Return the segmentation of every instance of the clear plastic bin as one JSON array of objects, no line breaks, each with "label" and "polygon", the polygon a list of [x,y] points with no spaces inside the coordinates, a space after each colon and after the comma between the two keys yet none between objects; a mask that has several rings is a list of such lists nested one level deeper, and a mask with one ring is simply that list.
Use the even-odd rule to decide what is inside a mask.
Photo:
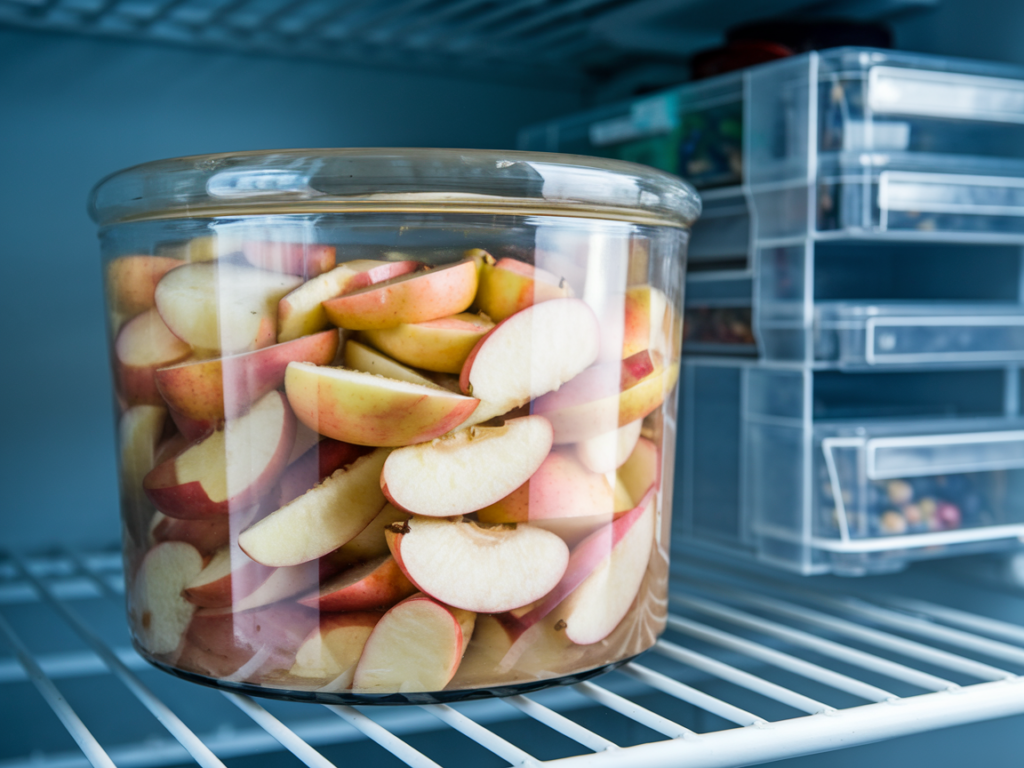
[{"label": "clear plastic bin", "polygon": [[845,366],[969,365],[981,363],[1011,362],[1024,360],[1024,306],[1014,305],[889,302],[867,303],[821,302],[815,305],[815,360]]},{"label": "clear plastic bin", "polygon": [[728,354],[755,355],[757,350],[753,327],[752,294],[752,279],[748,271],[690,272],[687,278],[687,299],[684,312],[683,351],[688,354]]},{"label": "clear plastic bin", "polygon": [[752,232],[749,210],[746,198],[739,189],[722,196],[716,192],[702,194],[703,208],[701,218],[694,224],[689,249],[689,262],[691,266],[698,265],[703,269],[712,269],[719,265],[731,266],[739,262],[747,265]]}]

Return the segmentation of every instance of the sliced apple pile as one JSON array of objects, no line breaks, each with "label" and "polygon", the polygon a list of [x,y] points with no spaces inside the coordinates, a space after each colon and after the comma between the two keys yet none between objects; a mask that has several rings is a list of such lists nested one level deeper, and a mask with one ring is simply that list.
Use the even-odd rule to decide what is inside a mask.
[{"label": "sliced apple pile", "polygon": [[391,608],[378,622],[367,640],[353,676],[352,690],[359,693],[378,694],[425,692],[442,690],[455,674],[473,630],[476,614],[446,606],[425,595],[414,595]]},{"label": "sliced apple pile", "polygon": [[389,547],[402,570],[420,590],[447,605],[476,612],[499,613],[526,605],[539,599],[551,591],[564,575],[569,555],[568,546],[554,534],[531,525],[503,526],[482,525],[471,521],[441,520],[415,517],[399,529],[386,531]]},{"label": "sliced apple pile", "polygon": [[[148,544],[130,586],[130,614],[141,647],[165,663],[217,679],[309,691],[390,696],[545,679],[603,665],[647,646],[663,621],[664,561],[654,533],[659,520],[662,414],[658,410],[677,382],[679,315],[660,291],[641,284],[610,297],[602,284],[583,278],[587,253],[547,254],[582,290],[576,299],[566,280],[517,259],[468,250],[460,261],[434,268],[400,253],[338,264],[336,245],[217,237],[195,239],[185,252],[204,260],[127,255],[109,264],[106,278],[116,322],[123,322],[114,345],[122,421],[119,423],[124,497],[134,513],[157,508],[148,527]],[[146,527],[133,529],[133,541],[147,540]]]},{"label": "sliced apple pile", "polygon": [[300,277],[240,266],[228,262],[212,261],[200,263],[192,263],[170,271],[160,280],[155,292],[155,303],[162,319],[177,337],[195,347],[229,354],[252,350],[271,345],[276,341],[278,301],[303,282]]},{"label": "sliced apple pile", "polygon": [[357,371],[292,362],[287,368],[285,386],[288,399],[300,421],[321,434],[335,439],[360,445],[386,447],[404,446],[431,440],[442,435],[462,423],[477,408],[478,400],[450,392],[436,385],[416,384]]},{"label": "sliced apple pile", "polygon": [[283,395],[273,390],[257,402],[247,414],[235,420],[228,421],[224,427],[156,466],[144,479],[143,486],[149,498],[158,509],[169,516],[185,519],[198,519],[225,514],[254,502],[275,483],[283,470],[294,440],[295,419]]},{"label": "sliced apple pile", "polygon": [[455,432],[433,441],[398,449],[391,453],[384,465],[380,480],[385,496],[399,509],[430,517],[447,517],[467,514],[493,503],[506,496],[522,484],[538,469],[551,448],[552,434],[550,426],[542,417],[528,416],[509,420],[502,425],[493,427],[477,426]]}]

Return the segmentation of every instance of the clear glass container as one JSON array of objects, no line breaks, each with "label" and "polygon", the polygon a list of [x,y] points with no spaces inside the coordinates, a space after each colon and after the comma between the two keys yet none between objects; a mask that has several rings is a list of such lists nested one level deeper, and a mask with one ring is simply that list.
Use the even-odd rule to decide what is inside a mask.
[{"label": "clear glass container", "polygon": [[100,230],[115,388],[128,612],[134,643],[144,657],[171,673],[202,683],[291,699],[364,703],[448,701],[579,681],[649,649],[664,627],[686,243],[701,203],[691,187],[673,176],[623,162],[531,153],[440,150],[297,150],[200,156],[156,162],[112,174],[93,190],[89,209]]}]

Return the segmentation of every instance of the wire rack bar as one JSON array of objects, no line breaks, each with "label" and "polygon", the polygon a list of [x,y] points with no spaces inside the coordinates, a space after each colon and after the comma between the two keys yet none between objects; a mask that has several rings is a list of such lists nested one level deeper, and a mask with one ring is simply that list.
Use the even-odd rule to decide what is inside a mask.
[{"label": "wire rack bar", "polygon": [[884,608],[868,604],[856,598],[837,599],[833,598],[818,598],[823,603],[843,607],[847,612],[862,616],[880,624],[912,634],[1016,664],[1024,666],[1024,649],[959,630],[937,625],[930,621],[907,615]]},{"label": "wire rack bar", "polygon": [[316,750],[278,719],[272,715],[250,697],[226,691],[221,691],[224,697],[246,714],[284,747],[310,768],[336,768],[333,763]]},{"label": "wire rack bar", "polygon": [[[892,702],[876,703],[826,714],[789,719],[756,727],[713,732],[683,741],[658,742],[623,748],[619,753],[599,753],[588,757],[588,768],[621,768],[626,765],[647,768],[731,768],[802,755],[813,754],[936,729],[951,727],[1007,715],[1024,714],[1024,680],[1016,679],[977,684],[963,689],[925,694]],[[573,758],[564,758],[546,763],[551,768],[574,768]]]},{"label": "wire rack bar", "polygon": [[759,594],[756,599],[747,597],[739,591],[730,588],[722,591],[728,593],[731,599],[756,608],[818,626],[830,632],[851,637],[872,645],[894,651],[908,657],[929,663],[986,681],[1000,680],[1012,676],[1010,672],[886,632],[867,627],[816,610],[798,606]]},{"label": "wire rack bar", "polygon": [[438,764],[353,707],[340,705],[324,705],[350,725],[381,746],[402,761],[413,768],[442,768]]},{"label": "wire rack bar", "polygon": [[533,756],[490,731],[448,705],[439,704],[421,705],[423,709],[429,712],[453,728],[513,765],[538,766],[539,762]]},{"label": "wire rack bar", "polygon": [[[108,669],[101,659],[93,652],[87,651],[47,654],[37,654],[35,658],[40,668],[48,678],[55,679],[81,677],[104,673]],[[30,679],[21,665],[13,660],[0,660],[0,684]],[[148,668],[148,664],[131,647],[118,647],[111,649],[122,662],[131,669],[135,670]]]},{"label": "wire rack bar", "polygon": [[884,601],[904,611],[926,615],[949,624],[986,633],[995,637],[1024,645],[1024,627],[955,609],[916,599],[892,597]]},{"label": "wire rack bar", "polygon": [[504,701],[534,719],[559,732],[587,748],[597,752],[612,749],[618,749],[618,745],[611,741],[591,731],[566,717],[527,697],[519,695],[507,697]]},{"label": "wire rack bar", "polygon": [[[177,739],[202,768],[225,768],[223,764],[209,748],[156,696],[138,678],[78,617],[72,610],[56,599],[45,584],[34,576],[17,554],[9,553],[19,572],[36,590],[41,598],[72,627],[79,636],[104,662],[111,670],[168,731]],[[103,582],[87,571],[103,589]]]},{"label": "wire rack bar", "polygon": [[720,646],[766,662],[775,666],[846,692],[867,700],[876,702],[896,698],[894,694],[837,672],[762,645],[681,617],[669,616],[668,626],[673,630]]},{"label": "wire rack bar", "polygon": [[621,666],[620,671],[657,689],[674,697],[712,713],[741,726],[764,724],[768,721],[703,692],[679,682],[635,662]]},{"label": "wire rack bar", "polygon": [[842,644],[747,613],[697,598],[673,595],[670,599],[673,604],[681,605],[782,640],[858,667],[931,691],[940,691],[956,686],[953,682]]},{"label": "wire rack bar", "polygon": [[576,691],[596,702],[654,731],[673,739],[694,736],[694,732],[671,720],[649,710],[592,682],[583,682],[572,686]]},{"label": "wire rack bar", "polygon": [[0,633],[11,647],[30,680],[63,724],[91,764],[97,768],[116,768],[115,764],[60,692],[56,686],[45,674],[8,622],[0,614]]},{"label": "wire rack bar", "polygon": [[678,645],[664,640],[659,640],[655,646],[655,651],[676,661],[690,666],[799,710],[812,714],[830,711],[831,707],[808,697],[699,653],[685,649]]}]

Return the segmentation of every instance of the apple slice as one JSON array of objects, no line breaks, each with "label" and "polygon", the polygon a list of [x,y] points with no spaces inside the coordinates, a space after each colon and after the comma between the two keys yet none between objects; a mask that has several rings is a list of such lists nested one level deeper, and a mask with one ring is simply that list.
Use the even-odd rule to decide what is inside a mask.
[{"label": "apple slice", "polygon": [[597,358],[599,343],[598,321],[588,304],[576,299],[555,299],[531,306],[502,321],[477,343],[464,365],[459,379],[462,391],[482,401],[472,418],[476,424],[507,412],[561,386],[585,369]]},{"label": "apple slice", "polygon": [[317,442],[296,460],[289,465],[282,475],[276,489],[268,494],[269,512],[284,506],[324,481],[336,471],[352,463],[362,456],[369,452],[368,448],[326,438]]},{"label": "apple slice", "polygon": [[179,436],[184,438],[186,444],[198,441],[208,436],[217,430],[223,428],[223,420],[200,420],[191,418],[171,408],[169,412],[170,417],[179,432]]},{"label": "apple slice", "polygon": [[583,441],[614,430],[631,422],[640,420],[660,406],[677,381],[679,370],[678,362],[664,367],[654,360],[654,370],[641,377],[641,373],[650,369],[645,365],[641,366],[641,360],[650,361],[647,351],[621,361],[620,376],[615,375],[620,363],[602,364],[589,369],[558,391],[539,398],[534,404],[534,412],[542,414],[551,421],[555,432],[555,442],[559,444]]},{"label": "apple slice", "polygon": [[227,262],[190,263],[169,272],[160,280],[155,292],[155,301],[161,317],[173,334],[193,346],[227,355],[268,346],[275,342],[277,307],[281,298],[300,284],[301,278],[237,265]]},{"label": "apple slice", "polygon": [[159,256],[143,255],[128,255],[116,258],[109,262],[106,269],[108,304],[113,311],[129,318],[154,307],[156,286],[165,273],[186,263],[179,259]]},{"label": "apple slice", "polygon": [[356,260],[342,264],[306,282],[282,298],[278,305],[278,341],[282,342],[330,327],[330,322],[321,303],[343,294],[416,271],[424,266],[419,262],[409,260],[397,261]]},{"label": "apple slice", "polygon": [[477,512],[478,520],[493,524],[526,522],[556,534],[571,546],[596,529],[612,520],[615,506],[613,489],[605,475],[591,472],[582,465],[571,452],[555,450],[550,453],[529,480],[503,499]]},{"label": "apple slice", "polygon": [[[573,549],[563,578],[538,606],[519,619],[523,627],[530,628],[550,614],[556,624],[562,624],[570,640],[581,645],[595,644],[612,632],[625,615],[637,594],[650,557],[654,536],[656,496],[652,488],[635,508],[588,536]],[[529,644],[529,633],[524,633],[518,642]]]},{"label": "apple slice", "polygon": [[321,585],[318,591],[299,599],[300,603],[312,607],[318,607],[321,611],[340,612],[386,609],[418,591],[403,573],[392,556],[388,554],[344,571]]},{"label": "apple slice", "polygon": [[142,487],[143,478],[155,466],[157,446],[166,424],[167,410],[161,406],[147,405],[136,405],[125,411],[119,422],[120,469],[121,491],[123,499],[130,502],[136,510],[145,499]]},{"label": "apple slice", "polygon": [[178,455],[159,464],[144,478],[143,486],[150,499],[159,510],[170,516],[185,519],[199,519],[228,513],[254,503],[264,491],[274,484],[284,469],[294,439],[295,419],[282,393],[272,391],[259,400],[246,415],[227,422],[224,428],[191,445]]},{"label": "apple slice", "polygon": [[405,364],[435,372],[459,374],[465,361],[476,344],[495,324],[485,316],[467,313],[461,313],[453,316],[421,323],[400,325],[393,328],[363,331],[362,337],[375,347]]},{"label": "apple slice", "polygon": [[567,639],[565,632],[553,630],[545,624],[543,630],[539,625],[531,634],[529,646],[522,646],[514,658],[508,654],[523,630],[517,621],[508,614],[491,615],[481,614],[477,618],[472,637],[458,670],[449,684],[450,689],[489,687],[500,679],[502,684],[552,678],[580,671],[580,661],[586,650]]},{"label": "apple slice", "polygon": [[614,497],[614,512],[617,513],[629,511],[635,506],[635,502],[620,477],[616,475],[613,489]]},{"label": "apple slice", "polygon": [[[617,541],[613,531],[613,545],[610,553],[565,600],[558,605],[550,617],[557,622],[564,622],[567,638],[580,645],[588,645],[599,642],[608,636],[623,619],[637,595],[649,562],[654,538],[655,516],[655,494],[649,493],[637,508],[641,512]],[[630,514],[619,519],[625,520]]]},{"label": "apple slice", "polygon": [[203,557],[196,548],[183,542],[166,542],[154,546],[144,557],[129,589],[128,608],[133,634],[144,650],[155,655],[169,654],[177,650],[196,608],[182,596],[183,589],[202,571]]},{"label": "apple slice", "polygon": [[414,595],[393,607],[380,619],[367,640],[353,677],[352,688],[355,693],[379,694],[441,691],[455,674],[473,630],[475,614],[443,605],[425,595]]},{"label": "apple slice", "polygon": [[628,459],[640,437],[642,426],[642,419],[638,419],[612,431],[578,442],[576,446],[577,455],[583,465],[593,472],[606,473],[615,471]]},{"label": "apple slice", "polygon": [[[438,383],[431,379],[368,346],[357,341],[347,341],[345,345],[345,367],[365,373],[372,373],[385,378],[408,382],[410,384],[421,384],[428,387]],[[459,391],[456,386],[455,392]]]},{"label": "apple slice", "polygon": [[285,273],[309,279],[317,276],[333,268],[336,263],[336,250],[334,246],[321,244],[271,241],[249,241],[241,243],[241,250],[246,260],[252,265],[263,270]]},{"label": "apple slice", "polygon": [[355,538],[383,508],[385,500],[380,487],[381,470],[390,451],[378,449],[334,473],[320,484],[251,526],[239,535],[239,546],[252,559],[265,565],[280,566],[294,565],[319,558]]},{"label": "apple slice", "polygon": [[387,458],[380,480],[385,496],[399,509],[431,517],[449,517],[473,512],[499,500],[524,483],[540,466],[551,447],[551,428],[542,417],[528,416],[510,420],[497,427],[478,426],[457,431],[430,442],[397,449]]},{"label": "apple slice", "polygon": [[319,433],[335,439],[360,445],[389,447],[410,445],[434,439],[461,424],[477,407],[477,399],[453,393],[435,385],[413,384],[358,371],[292,362],[287,368],[285,386],[288,398],[299,420]]},{"label": "apple slice", "polygon": [[632,499],[641,499],[651,488],[660,489],[661,461],[660,452],[656,443],[642,436],[627,460],[617,471],[617,476]]},{"label": "apple slice", "polygon": [[247,410],[252,403],[284,382],[286,368],[290,362],[298,361],[318,365],[325,365],[333,361],[338,349],[339,339],[337,330],[329,330],[242,354],[207,360],[189,361],[176,365],[159,369],[155,375],[157,388],[170,407],[192,420],[211,421],[235,417]]},{"label": "apple slice", "polygon": [[164,405],[155,382],[155,373],[158,368],[175,363],[188,357],[192,352],[191,347],[172,334],[155,309],[150,309],[128,321],[120,330],[114,344],[117,378],[120,391],[129,405]]},{"label": "apple slice", "polygon": [[214,609],[204,608],[196,611],[188,628],[183,649],[176,662],[178,668],[224,680],[261,684],[268,676],[287,672],[295,662],[296,651],[317,625],[319,620],[317,612],[293,603],[279,603],[248,611],[240,611],[227,608]]},{"label": "apple slice", "polygon": [[480,266],[479,286],[475,302],[477,307],[495,321],[499,322],[529,306],[549,300],[570,297],[571,293],[567,282],[554,275],[525,262],[510,258],[503,258],[496,262],[488,255]]},{"label": "apple slice", "polygon": [[409,520],[410,514],[399,509],[388,502],[376,517],[353,539],[327,556],[341,566],[363,563],[390,554],[385,534],[386,529],[396,523],[402,524]]},{"label": "apple slice", "polygon": [[630,287],[626,292],[624,306],[625,311],[623,357],[627,357],[646,348],[666,361],[678,359],[682,345],[682,324],[678,313],[662,291],[648,285]]},{"label": "apple slice", "polygon": [[482,525],[478,522],[413,518],[397,530],[393,528],[386,531],[389,546],[398,564],[413,583],[426,594],[450,606],[483,613],[499,613],[529,604],[541,598],[553,589],[564,575],[569,555],[568,547],[558,536],[531,525],[505,526]]},{"label": "apple slice", "polygon": [[427,322],[463,312],[472,304],[477,287],[477,270],[475,260],[467,259],[452,264],[396,277],[368,287],[356,290],[322,303],[331,322],[340,327],[352,330],[366,330],[390,328],[403,324]]},{"label": "apple slice", "polygon": [[160,512],[156,512],[150,526],[150,535],[154,544],[168,541],[181,541],[192,545],[206,558],[229,542],[230,524],[228,516],[223,516],[198,520],[181,520],[169,517]]},{"label": "apple slice", "polygon": [[240,553],[233,553],[230,546],[224,546],[217,551],[198,575],[187,584],[183,592],[185,599],[199,607],[217,608],[231,606],[233,601],[247,597],[269,578],[274,569],[255,563]]},{"label": "apple slice", "polygon": [[319,624],[302,643],[297,652],[289,674],[297,677],[330,680],[329,684],[318,689],[324,691],[338,691],[350,688],[356,667],[366,642],[382,615],[377,612],[357,612],[345,614],[322,615]]}]

